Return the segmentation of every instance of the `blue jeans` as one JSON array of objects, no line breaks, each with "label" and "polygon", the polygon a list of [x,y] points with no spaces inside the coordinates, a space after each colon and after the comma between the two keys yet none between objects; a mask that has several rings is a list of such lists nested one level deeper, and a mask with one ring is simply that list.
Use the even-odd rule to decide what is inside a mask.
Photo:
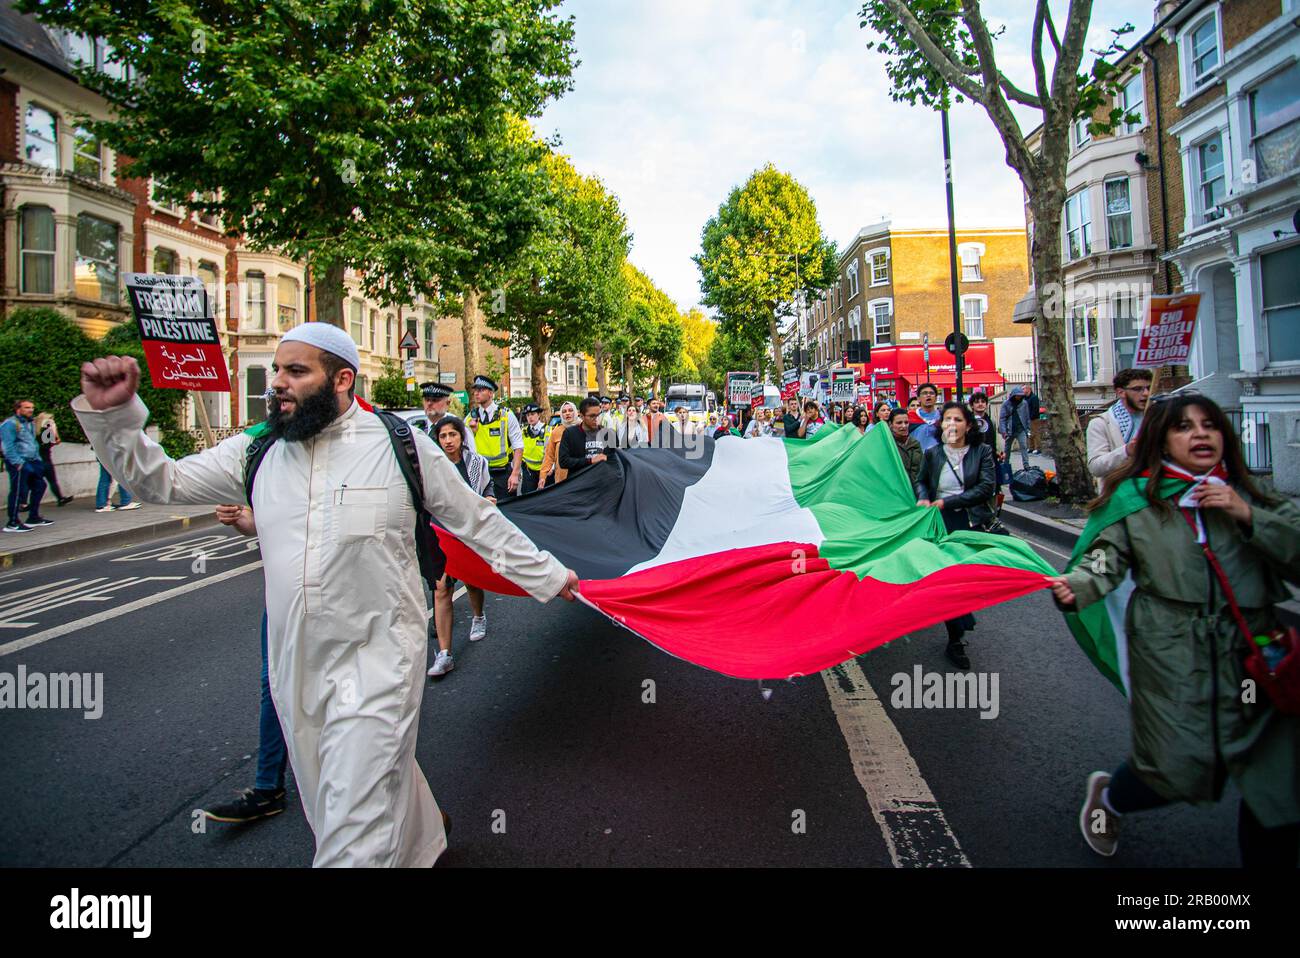
[{"label": "blue jeans", "polygon": [[[100,468],[95,504],[97,509],[101,509],[108,505],[112,481],[112,477],[101,463]],[[125,506],[131,503],[132,497],[128,490],[119,483],[119,506]]]},{"label": "blue jeans", "polygon": [[34,520],[40,518],[39,505],[46,487],[43,462],[39,460],[25,460],[20,467],[5,461],[9,482],[9,490],[7,504],[9,525],[20,524],[19,503],[26,499],[29,505],[29,519]]},{"label": "blue jeans", "polygon": [[264,610],[261,625],[261,704],[257,771],[254,788],[264,791],[279,791],[284,789],[287,760],[287,750],[281,726],[270,691],[267,648],[268,642],[268,617]]}]

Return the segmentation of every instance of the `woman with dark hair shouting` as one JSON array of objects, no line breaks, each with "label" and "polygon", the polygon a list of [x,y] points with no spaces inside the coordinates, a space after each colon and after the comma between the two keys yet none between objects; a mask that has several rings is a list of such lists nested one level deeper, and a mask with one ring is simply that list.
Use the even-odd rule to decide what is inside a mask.
[{"label": "woman with dark hair shouting", "polygon": [[[988,446],[980,441],[973,415],[968,407],[958,402],[947,402],[942,407],[937,424],[942,442],[925,451],[915,489],[919,504],[938,508],[948,533],[982,527],[994,518],[989,503],[995,491],[995,466],[992,453]],[[964,633],[975,626],[974,616],[968,613],[945,623],[948,633],[947,658],[960,668],[969,670],[970,664],[962,639]]]},{"label": "woman with dark hair shouting", "polygon": [[[1178,802],[1217,802],[1230,778],[1242,796],[1237,837],[1244,867],[1295,867],[1300,846],[1300,716],[1282,713],[1249,657],[1268,662],[1264,675],[1285,655],[1291,641],[1279,630],[1274,605],[1290,597],[1285,582],[1300,583],[1300,509],[1261,490],[1249,477],[1236,436],[1223,411],[1210,399],[1192,393],[1149,404],[1132,459],[1107,477],[1067,573],[1050,580],[1057,603],[1070,613],[1071,629],[1095,663],[1130,699],[1133,750],[1112,774],[1099,771],[1089,777],[1079,825],[1090,848],[1106,857],[1116,853],[1121,822],[1128,814]],[[1084,610],[1105,599],[1107,614],[1099,617]]]}]

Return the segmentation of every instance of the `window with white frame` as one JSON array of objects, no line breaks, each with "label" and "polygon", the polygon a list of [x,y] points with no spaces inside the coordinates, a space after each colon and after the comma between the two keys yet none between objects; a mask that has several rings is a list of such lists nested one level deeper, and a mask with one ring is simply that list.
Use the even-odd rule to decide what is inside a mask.
[{"label": "window with white frame", "polygon": [[1260,263],[1263,316],[1268,346],[1268,361],[1272,363],[1300,361],[1300,245],[1293,246],[1261,255]]},{"label": "window with white frame", "polygon": [[255,365],[247,368],[245,372],[246,406],[246,422],[255,423],[265,420],[267,412],[267,405],[265,395],[267,387],[267,379],[265,367]]},{"label": "window with white frame", "polygon": [[119,301],[118,275],[119,267],[119,229],[116,223],[83,213],[77,216],[75,278],[76,292],[78,297],[116,305]]},{"label": "window with white frame", "polygon": [[1222,211],[1219,206],[1226,194],[1226,176],[1221,132],[1216,132],[1193,148],[1194,169],[1196,221],[1198,225],[1222,217]]},{"label": "window with white frame", "polygon": [[1220,43],[1217,12],[1212,10],[1208,15],[1194,25],[1187,31],[1184,42],[1186,87],[1189,91],[1205,84],[1210,78],[1210,73],[1220,62]]},{"label": "window with white frame", "polygon": [[47,169],[55,170],[59,169],[57,138],[57,122],[54,112],[34,103],[29,103],[26,109],[24,129],[24,157],[27,163]]},{"label": "window with white frame", "polygon": [[868,305],[868,312],[871,317],[874,336],[874,345],[878,346],[891,345],[893,338],[892,334],[893,326],[892,299],[885,299],[872,300]]},{"label": "window with white frame", "polygon": [[849,265],[846,272],[849,286],[849,294],[850,298],[858,295],[860,290],[858,269],[859,265],[858,261],[855,256],[853,261]]},{"label": "window with white frame", "polygon": [[961,302],[966,336],[970,339],[981,339],[985,338],[984,317],[987,310],[988,299],[986,295],[962,295]]},{"label": "window with white frame", "polygon": [[1143,73],[1140,71],[1125,82],[1120,92],[1119,103],[1126,117],[1131,116],[1135,118],[1131,121],[1123,121],[1121,128],[1123,133],[1131,133],[1140,129],[1145,125],[1144,84]]},{"label": "window with white frame", "polygon": [[366,333],[366,337],[369,342],[370,349],[373,353],[377,348],[380,324],[380,319],[378,309],[370,309]]},{"label": "window with white frame", "polygon": [[889,281],[889,249],[878,249],[868,252],[867,257],[871,265],[871,286],[887,285]]},{"label": "window with white frame", "polygon": [[1261,182],[1292,171],[1300,164],[1300,63],[1293,63],[1288,67],[1267,79],[1249,94],[1251,126],[1251,145],[1256,167],[1256,179]]},{"label": "window with white frame", "polygon": [[576,363],[569,361],[566,364],[566,371],[567,375],[566,379],[567,385],[571,387],[576,386],[577,378],[577,370]]},{"label": "window with white frame", "polygon": [[1108,249],[1130,248],[1133,244],[1132,214],[1128,177],[1106,179],[1104,186],[1107,223]]},{"label": "window with white frame", "polygon": [[30,294],[52,294],[54,290],[55,242],[55,227],[53,210],[49,207],[28,205],[21,208],[19,222],[20,272],[20,292]]},{"label": "window with white frame", "polygon": [[151,272],[159,274],[176,275],[179,271],[179,257],[175,251],[161,247],[157,247],[154,252]]},{"label": "window with white frame", "polygon": [[1132,367],[1141,326],[1141,292],[1133,291],[1113,296],[1110,302],[1114,368],[1115,372]]},{"label": "window with white frame", "polygon": [[1091,117],[1085,116],[1076,118],[1072,126],[1072,131],[1074,146],[1076,150],[1087,144],[1091,139],[1091,134],[1088,127],[1091,121]]},{"label": "window with white frame", "polygon": [[385,355],[392,356],[396,355],[397,351],[396,347],[397,343],[395,337],[395,322],[394,318],[391,314],[386,317],[385,322],[386,335],[385,340]]},{"label": "window with white frame", "polygon": [[215,263],[208,261],[199,261],[196,267],[196,273],[204,285],[209,301],[213,316],[219,318],[222,310],[222,293],[220,285],[220,274]]},{"label": "window with white frame", "polygon": [[1068,197],[1065,204],[1063,220],[1063,227],[1065,231],[1065,251],[1067,260],[1074,260],[1091,253],[1091,212],[1090,189],[1085,187]]},{"label": "window with white frame", "polygon": [[853,340],[862,339],[861,320],[861,307],[854,307],[849,314],[849,338]]},{"label": "window with white frame", "polygon": [[284,274],[277,276],[277,320],[281,331],[288,331],[298,324],[299,298],[299,285],[296,278]]},{"label": "window with white frame", "polygon": [[983,282],[981,266],[981,261],[985,251],[984,243],[968,243],[958,246],[958,254],[962,269],[961,282]]},{"label": "window with white frame", "polygon": [[1076,382],[1095,382],[1100,373],[1100,351],[1096,307],[1080,304],[1070,307],[1070,328],[1071,356]]},{"label": "window with white frame", "polygon": [[405,319],[406,329],[412,340],[418,343],[420,332],[418,328],[418,319],[414,316],[407,316]]},{"label": "window with white frame", "polygon": [[100,140],[84,127],[77,127],[74,132],[74,152],[73,167],[76,174],[90,178],[97,181],[101,178],[103,166],[102,161],[102,149]]},{"label": "window with white frame", "polygon": [[245,278],[245,283],[247,291],[247,306],[244,320],[246,328],[261,330],[266,329],[266,281],[265,274],[260,271],[247,271]]},{"label": "window with white frame", "polygon": [[363,344],[364,332],[364,309],[362,301],[358,299],[350,299],[349,304],[349,333],[354,343],[359,347]]},{"label": "window with white frame", "polygon": [[425,359],[431,361],[436,359],[435,344],[435,324],[432,318],[431,311],[425,309],[425,314],[423,346]]}]

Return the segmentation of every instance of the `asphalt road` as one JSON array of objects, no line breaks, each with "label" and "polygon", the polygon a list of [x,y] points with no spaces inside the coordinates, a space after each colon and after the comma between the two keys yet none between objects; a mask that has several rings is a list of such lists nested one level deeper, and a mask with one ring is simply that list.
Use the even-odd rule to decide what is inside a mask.
[{"label": "asphalt road", "polygon": [[[1087,773],[1116,765],[1128,752],[1126,703],[1086,662],[1045,592],[978,613],[968,646],[975,670],[998,675],[998,715],[984,720],[977,709],[896,709],[890,704],[893,674],[945,670],[943,628],[931,628],[855,660],[882,705],[867,737],[882,743],[895,728],[903,745],[878,756],[837,718],[832,701],[853,687],[854,666],[768,686],[722,677],[668,656],[579,604],[488,597],[489,638],[468,644],[468,604],[456,602],[456,671],[426,688],[417,756],[435,794],[455,822],[444,866],[894,866],[899,830],[872,811],[872,799],[855,768],[870,779],[928,789],[951,836],[920,830],[922,852],[959,855],[973,866],[1237,866],[1234,793],[1214,808],[1171,807],[1127,819],[1121,854],[1106,862],[1089,852],[1078,833],[1078,807]],[[94,720],[70,710],[0,710],[0,787],[9,807],[0,820],[0,865],[241,867],[309,865],[314,844],[291,783],[289,812],[253,826],[194,826],[194,811],[252,784],[257,745],[262,577],[254,544],[222,530],[0,577],[0,671],[103,673],[103,716]],[[1058,566],[1065,558],[1045,547],[1042,554]],[[50,636],[15,652],[13,642]],[[100,617],[87,626],[60,630],[89,616]],[[654,702],[646,702],[646,680],[654,680]],[[196,566],[195,544],[209,555]]]}]

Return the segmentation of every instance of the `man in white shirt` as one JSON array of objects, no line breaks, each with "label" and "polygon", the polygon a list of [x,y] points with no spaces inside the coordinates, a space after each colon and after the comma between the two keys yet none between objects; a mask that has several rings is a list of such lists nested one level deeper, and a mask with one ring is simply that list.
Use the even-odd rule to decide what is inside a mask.
[{"label": "man in white shirt", "polygon": [[1153,379],[1150,370],[1132,368],[1119,371],[1113,380],[1117,400],[1106,412],[1089,422],[1086,434],[1089,472],[1099,480],[1130,461],[1136,445],[1136,438],[1149,401]]},{"label": "man in white shirt", "polygon": [[[427,651],[426,616],[413,532],[417,514],[386,428],[377,415],[362,410],[352,397],[359,354],[347,333],[326,323],[309,322],[284,334],[276,351],[268,420],[274,440],[266,450],[252,493],[264,566],[270,684],[305,811],[316,838],[315,866],[429,867],[446,847],[445,820],[414,757]],[[82,394],[71,403],[79,422],[110,473],[148,503],[247,503],[244,480],[246,450],[254,438],[245,432],[176,462],[142,432],[148,412],[136,394],[141,370],[131,357],[108,356],[82,366]],[[539,601],[572,596],[577,576],[535,546],[488,501],[474,494],[428,437],[413,429],[426,507],[446,527]]]},{"label": "man in white shirt", "polygon": [[493,496],[499,500],[515,495],[521,487],[522,477],[523,436],[520,424],[513,412],[495,401],[497,384],[487,376],[478,375],[471,385],[474,408],[465,422],[473,437],[476,451],[487,459],[494,489]]}]

